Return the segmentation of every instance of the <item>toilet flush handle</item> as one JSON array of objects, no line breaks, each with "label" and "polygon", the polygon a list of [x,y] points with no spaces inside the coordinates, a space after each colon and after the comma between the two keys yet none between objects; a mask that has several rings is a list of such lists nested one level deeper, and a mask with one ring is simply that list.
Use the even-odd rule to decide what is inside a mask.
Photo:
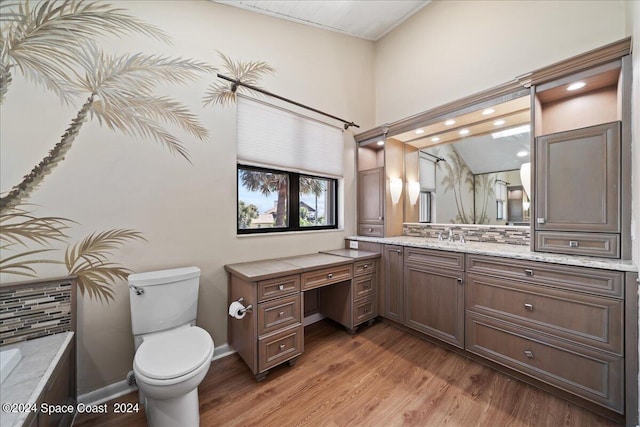
[{"label": "toilet flush handle", "polygon": [[139,296],[144,294],[144,289],[140,287],[135,286],[131,284],[129,284],[129,288],[135,291],[136,295],[138,295]]}]

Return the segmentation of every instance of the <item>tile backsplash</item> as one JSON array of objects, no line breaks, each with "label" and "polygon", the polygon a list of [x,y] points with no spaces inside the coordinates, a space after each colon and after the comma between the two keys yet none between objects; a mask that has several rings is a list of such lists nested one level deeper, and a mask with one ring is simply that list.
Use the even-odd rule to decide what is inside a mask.
[{"label": "tile backsplash", "polygon": [[437,239],[440,232],[445,236],[445,229],[450,228],[453,232],[457,241],[460,234],[464,233],[466,241],[523,245],[530,245],[530,227],[522,226],[504,226],[461,224],[440,224],[418,223],[405,223],[403,226],[403,235],[416,237],[433,238]]},{"label": "tile backsplash", "polygon": [[67,331],[73,330],[73,316],[72,297],[74,284],[72,279],[45,281],[37,283],[31,283],[20,286],[12,286],[0,289],[0,345],[4,345]]}]

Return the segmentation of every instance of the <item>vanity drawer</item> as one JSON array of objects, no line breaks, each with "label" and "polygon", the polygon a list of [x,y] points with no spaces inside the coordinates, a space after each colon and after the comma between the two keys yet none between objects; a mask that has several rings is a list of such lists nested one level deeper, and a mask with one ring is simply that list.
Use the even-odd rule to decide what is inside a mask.
[{"label": "vanity drawer", "polygon": [[280,277],[272,279],[260,281],[258,283],[258,301],[260,302],[279,297],[292,294],[300,291],[300,275],[289,275],[291,276]]},{"label": "vanity drawer", "polygon": [[445,251],[406,247],[404,253],[404,263],[414,263],[422,265],[429,265],[440,268],[446,268],[460,270],[464,270],[464,255],[465,254]]},{"label": "vanity drawer", "polygon": [[352,278],[353,264],[344,264],[346,265],[341,265],[308,272],[302,273],[301,277],[302,283],[302,289],[306,290],[327,285],[329,284],[338,283]]},{"label": "vanity drawer", "polygon": [[299,292],[298,294],[260,304],[258,307],[258,335],[261,336],[275,331],[296,323],[301,323],[301,298]]},{"label": "vanity drawer", "polygon": [[373,318],[377,316],[377,301],[374,294],[366,299],[354,302],[353,306],[353,310],[354,326],[360,324]]},{"label": "vanity drawer", "polygon": [[621,355],[623,354],[624,308],[622,300],[538,286],[511,280],[468,274],[465,294],[467,310],[473,311],[561,337],[570,340],[592,346]]},{"label": "vanity drawer", "polygon": [[353,280],[353,300],[357,300],[368,296],[376,294],[376,280],[374,275],[368,275],[366,276],[355,277]]},{"label": "vanity drawer", "polygon": [[609,408],[619,413],[624,411],[624,392],[623,359],[617,356],[575,345],[521,328],[514,325],[486,318],[476,314],[467,314],[466,350],[528,375],[547,383]]},{"label": "vanity drawer", "polygon": [[262,372],[281,363],[291,359],[301,354],[303,350],[303,329],[302,325],[298,325],[273,335],[259,340],[258,365],[258,371]]},{"label": "vanity drawer", "polygon": [[619,298],[623,298],[624,273],[617,271],[546,263],[478,255],[467,255],[467,264],[466,269],[468,273],[488,275],[498,277],[521,280],[531,284],[538,284],[553,287],[557,287]]},{"label": "vanity drawer", "polygon": [[545,252],[604,257],[611,258],[620,258],[620,234],[590,233],[552,232],[545,232],[539,231],[535,233],[536,237],[536,247],[538,251]]},{"label": "vanity drawer", "polygon": [[365,261],[358,261],[354,263],[354,276],[357,276],[365,274],[370,274],[376,271],[376,260],[367,260]]},{"label": "vanity drawer", "polygon": [[384,226],[381,224],[359,224],[359,230],[358,234],[362,236],[379,237],[384,237]]}]

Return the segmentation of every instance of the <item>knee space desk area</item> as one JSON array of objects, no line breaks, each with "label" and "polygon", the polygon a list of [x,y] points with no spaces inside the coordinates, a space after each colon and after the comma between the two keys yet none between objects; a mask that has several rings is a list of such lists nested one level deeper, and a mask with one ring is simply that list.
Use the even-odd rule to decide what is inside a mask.
[{"label": "knee space desk area", "polygon": [[313,254],[224,265],[228,275],[228,304],[241,299],[245,307],[251,307],[242,319],[229,318],[228,323],[229,344],[233,347],[247,364],[258,381],[264,379],[270,369],[285,362],[293,365],[304,350],[304,338],[303,323],[304,303],[303,292],[317,289],[318,295],[318,309],[321,314],[343,325],[349,333],[354,333],[360,324],[373,321],[377,314],[377,260],[381,254],[359,250],[338,249]]}]

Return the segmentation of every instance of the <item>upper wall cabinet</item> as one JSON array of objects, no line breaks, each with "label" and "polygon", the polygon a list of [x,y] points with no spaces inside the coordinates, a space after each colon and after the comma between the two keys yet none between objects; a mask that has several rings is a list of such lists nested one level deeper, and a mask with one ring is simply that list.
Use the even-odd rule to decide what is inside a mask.
[{"label": "upper wall cabinet", "polygon": [[630,258],[630,151],[630,129],[631,63],[628,55],[612,61],[533,85],[534,159],[534,211],[533,215],[534,249],[538,251],[615,258]]}]

